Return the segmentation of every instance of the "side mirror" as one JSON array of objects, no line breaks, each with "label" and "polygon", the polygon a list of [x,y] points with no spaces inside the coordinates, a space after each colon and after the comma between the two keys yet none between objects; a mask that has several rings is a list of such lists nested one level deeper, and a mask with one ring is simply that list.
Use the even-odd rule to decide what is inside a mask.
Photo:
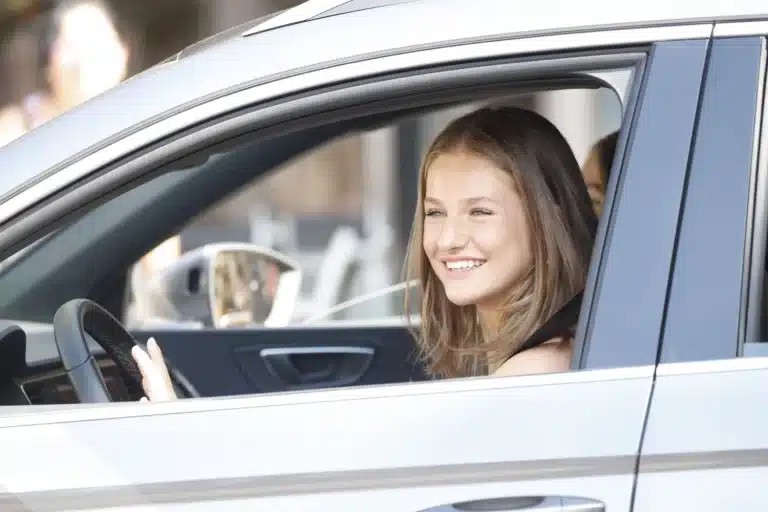
[{"label": "side mirror", "polygon": [[156,298],[156,302],[165,302],[164,311],[173,311],[174,321],[198,322],[207,327],[222,328],[233,328],[257,325],[279,327],[290,323],[298,302],[301,284],[301,271],[297,263],[277,252],[257,245],[242,243],[209,244],[184,254],[160,273],[151,284],[152,293]]}]

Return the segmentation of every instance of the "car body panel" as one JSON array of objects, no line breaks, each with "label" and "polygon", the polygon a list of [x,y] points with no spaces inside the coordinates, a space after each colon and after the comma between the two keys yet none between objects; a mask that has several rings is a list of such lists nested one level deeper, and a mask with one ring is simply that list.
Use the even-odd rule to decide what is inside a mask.
[{"label": "car body panel", "polygon": [[684,509],[704,512],[761,508],[768,504],[764,483],[768,477],[768,416],[766,412],[764,391],[768,386],[768,357],[665,364],[659,366],[642,449],[635,506],[635,512]]},{"label": "car body panel", "polygon": [[[0,417],[0,444],[6,463],[0,473],[4,493],[0,495],[3,511],[20,502],[31,508],[54,504],[84,510],[120,506],[163,504],[162,510],[257,510],[418,510],[455,502],[493,497],[576,496],[602,501],[608,510],[628,510],[634,478],[634,464],[649,392],[652,367],[515,378],[475,379],[330,391],[277,394],[254,399],[214,399],[151,404],[115,404],[103,410],[115,420],[89,421],[94,410],[88,406],[36,416]],[[27,453],[31,444],[45,453],[48,463],[42,466]],[[201,464],[200,451],[187,449],[191,439],[205,444],[205,462]],[[573,401],[577,395],[592,405],[586,408]],[[594,423],[594,417],[614,417],[613,421]]]},{"label": "car body panel", "polygon": [[308,0],[293,7],[280,12],[272,18],[240,33],[245,37],[257,33],[283,27],[288,25],[340,14],[346,14],[357,11],[383,7],[403,3],[413,2],[419,0]]}]

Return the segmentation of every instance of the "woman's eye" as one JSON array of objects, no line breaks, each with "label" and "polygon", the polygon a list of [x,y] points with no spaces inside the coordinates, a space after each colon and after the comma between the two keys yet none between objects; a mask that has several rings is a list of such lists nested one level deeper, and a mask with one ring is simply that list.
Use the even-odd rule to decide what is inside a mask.
[{"label": "woman's eye", "polygon": [[425,211],[425,216],[430,217],[432,217],[440,215],[442,213],[438,210],[434,209],[430,209]]},{"label": "woman's eye", "polygon": [[493,212],[487,209],[480,208],[476,208],[471,210],[471,215],[475,216],[479,216],[492,215]]}]

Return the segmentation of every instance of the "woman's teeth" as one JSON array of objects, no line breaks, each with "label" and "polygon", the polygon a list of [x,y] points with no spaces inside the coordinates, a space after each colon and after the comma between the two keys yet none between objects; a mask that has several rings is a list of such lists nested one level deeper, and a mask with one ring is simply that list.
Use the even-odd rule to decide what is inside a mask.
[{"label": "woman's teeth", "polygon": [[485,262],[485,260],[463,260],[461,261],[455,261],[445,262],[448,269],[452,271],[466,271],[482,266]]}]

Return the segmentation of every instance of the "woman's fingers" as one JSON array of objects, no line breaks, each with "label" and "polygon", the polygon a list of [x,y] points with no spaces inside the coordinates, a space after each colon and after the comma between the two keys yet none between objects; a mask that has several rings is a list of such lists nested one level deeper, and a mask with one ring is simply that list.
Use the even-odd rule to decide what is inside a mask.
[{"label": "woman's fingers", "polygon": [[142,377],[142,384],[146,397],[150,401],[155,401],[172,400],[176,398],[173,386],[159,346],[154,339],[150,339],[147,345],[147,352],[137,345],[132,348],[131,352],[132,356],[136,362]]},{"label": "woman's fingers", "polygon": [[149,401],[150,399],[154,399],[156,384],[153,383],[158,380],[157,370],[149,355],[140,346],[135,345],[130,352],[136,362],[142,377],[142,387],[146,396],[145,396],[143,401]]},{"label": "woman's fingers", "polygon": [[147,345],[150,356],[155,366],[163,377],[166,388],[172,391],[173,387],[170,376],[162,351],[154,338],[149,338]]},{"label": "woman's fingers", "polygon": [[149,338],[147,345],[148,352],[152,362],[157,370],[162,374],[167,374],[167,369],[162,352],[159,346],[154,338]]},{"label": "woman's fingers", "polygon": [[153,374],[153,368],[154,366],[148,354],[139,346],[135,345],[131,350],[131,354],[138,367],[141,374],[145,382],[151,379],[151,375]]}]

